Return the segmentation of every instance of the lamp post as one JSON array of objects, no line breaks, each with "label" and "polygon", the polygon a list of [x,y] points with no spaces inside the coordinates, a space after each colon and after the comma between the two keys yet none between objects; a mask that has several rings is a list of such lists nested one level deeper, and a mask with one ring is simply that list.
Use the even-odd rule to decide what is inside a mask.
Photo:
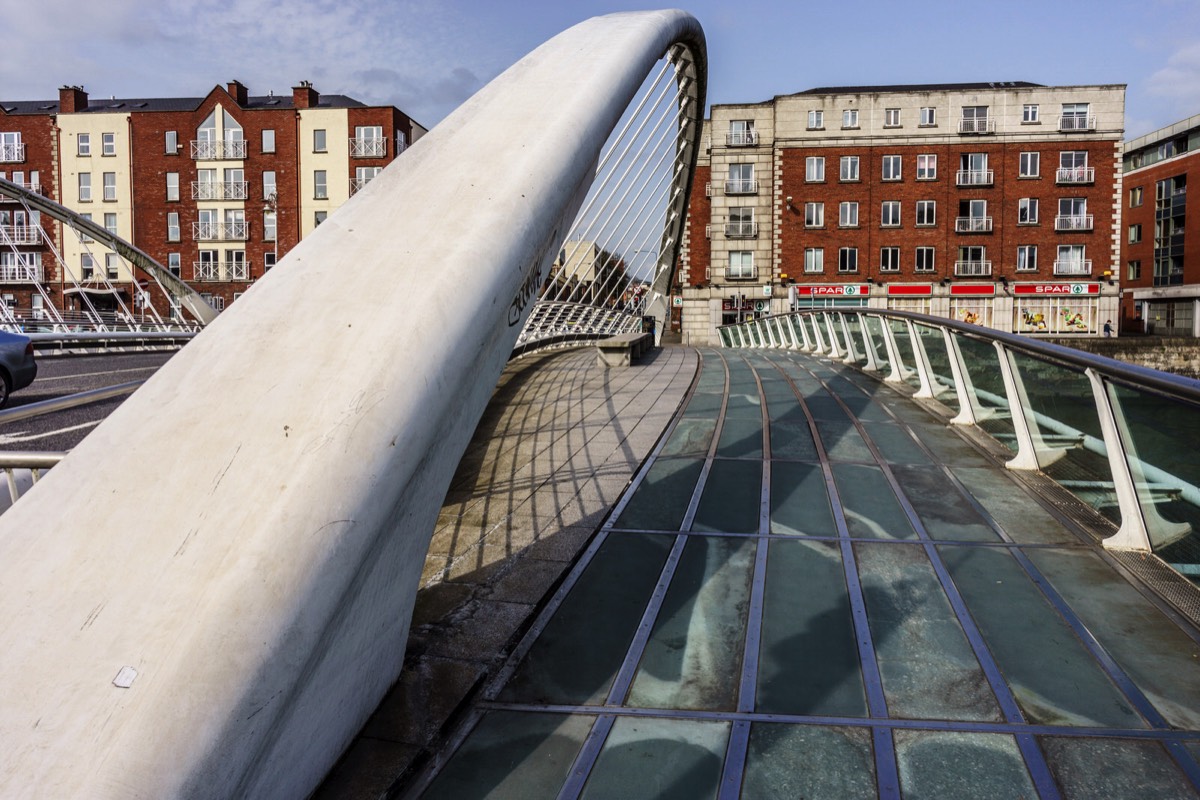
[{"label": "lamp post", "polygon": [[278,208],[278,196],[276,191],[273,191],[266,197],[263,208],[264,213],[270,213],[274,220],[273,253],[273,258],[272,267],[278,262],[278,243],[280,230]]}]

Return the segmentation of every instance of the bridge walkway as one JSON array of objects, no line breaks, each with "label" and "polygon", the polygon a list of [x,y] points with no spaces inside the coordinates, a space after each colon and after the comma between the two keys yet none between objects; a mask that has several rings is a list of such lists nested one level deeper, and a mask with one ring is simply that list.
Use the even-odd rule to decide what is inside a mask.
[{"label": "bridge walkway", "polygon": [[445,748],[388,795],[439,797],[1192,797],[1200,791],[1200,631],[1098,544],[1112,524],[1065,496],[1049,497],[1003,467],[1000,448],[952,428],[907,394],[841,365],[796,352],[705,350],[684,407],[508,660],[471,698]]}]

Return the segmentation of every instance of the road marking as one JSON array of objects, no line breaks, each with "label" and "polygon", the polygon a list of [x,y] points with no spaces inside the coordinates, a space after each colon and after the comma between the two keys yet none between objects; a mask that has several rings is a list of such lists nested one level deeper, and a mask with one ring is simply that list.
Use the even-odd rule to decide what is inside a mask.
[{"label": "road marking", "polygon": [[36,380],[39,384],[47,382],[108,375],[133,372],[139,372],[160,369],[161,365],[153,366],[141,367],[90,373],[84,373],[55,376],[49,376]]},{"label": "road marking", "polygon": [[26,435],[22,432],[17,434],[0,434],[0,445],[31,441],[56,435],[63,434],[98,425],[101,420],[97,420],[69,427],[42,433]]}]

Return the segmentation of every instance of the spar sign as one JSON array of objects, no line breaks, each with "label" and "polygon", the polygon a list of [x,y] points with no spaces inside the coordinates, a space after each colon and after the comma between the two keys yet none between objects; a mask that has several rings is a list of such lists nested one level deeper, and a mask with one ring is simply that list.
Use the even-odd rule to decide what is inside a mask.
[{"label": "spar sign", "polygon": [[1057,296],[1063,295],[1074,296],[1100,295],[1100,283],[1063,283],[1018,283],[1013,285],[1013,292],[1017,295]]},{"label": "spar sign", "polygon": [[870,284],[848,284],[846,285],[803,285],[794,287],[798,296],[819,297],[857,297],[870,295]]}]

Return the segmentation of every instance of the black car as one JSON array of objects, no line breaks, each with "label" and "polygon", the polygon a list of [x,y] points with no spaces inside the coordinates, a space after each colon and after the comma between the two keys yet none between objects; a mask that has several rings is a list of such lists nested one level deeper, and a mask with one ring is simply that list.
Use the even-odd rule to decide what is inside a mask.
[{"label": "black car", "polygon": [[29,337],[18,334],[0,331],[0,407],[7,405],[11,392],[24,388],[33,382],[37,373],[37,364],[34,357],[34,349]]}]

